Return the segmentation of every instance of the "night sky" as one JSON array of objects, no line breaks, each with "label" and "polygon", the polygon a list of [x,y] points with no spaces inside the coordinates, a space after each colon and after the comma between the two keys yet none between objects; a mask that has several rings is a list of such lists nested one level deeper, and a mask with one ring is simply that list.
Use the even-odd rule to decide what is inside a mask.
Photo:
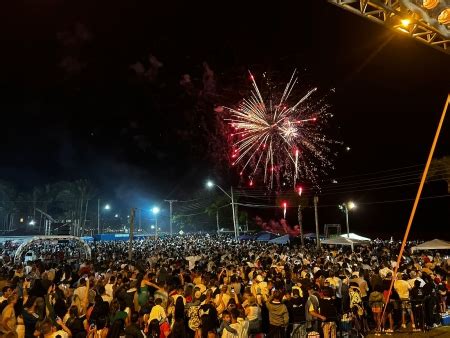
[{"label": "night sky", "polygon": [[[335,88],[335,93],[329,98],[336,135],[352,150],[339,156],[333,178],[424,164],[450,85],[450,56],[320,0],[262,2],[252,1],[202,2],[142,1],[85,1],[35,0],[20,2],[2,21],[8,25],[2,32],[1,88],[0,178],[14,182],[21,190],[54,181],[88,178],[106,195],[112,196],[123,203],[139,203],[139,196],[155,200],[170,198],[190,198],[201,188],[206,176],[215,177],[222,185],[237,184],[226,163],[218,161],[221,156],[207,153],[211,150],[210,140],[221,142],[214,125],[214,105],[232,105],[249,86],[246,76],[248,68],[258,75],[267,70],[286,80],[294,68],[299,69],[303,80],[325,92]],[[412,201],[388,204],[363,204],[352,216],[352,229],[368,234],[399,234],[405,228]],[[425,200],[419,209],[413,235],[435,235],[426,230],[448,227],[450,223],[450,198]],[[336,204],[351,198],[361,203],[412,198],[417,185],[383,191],[368,191],[322,196],[321,204]],[[218,96],[206,103],[186,94],[180,83],[183,74],[190,74],[194,87],[202,86],[203,62],[207,62],[217,80]],[[162,64],[153,80],[139,80],[130,65],[140,62],[148,70],[150,53]],[[450,155],[450,125],[447,118],[436,153],[437,157]],[[446,182],[435,182],[426,186],[425,197],[447,194]],[[336,211],[322,208],[321,223],[343,221]],[[312,231],[312,214],[307,212],[306,221]]]}]

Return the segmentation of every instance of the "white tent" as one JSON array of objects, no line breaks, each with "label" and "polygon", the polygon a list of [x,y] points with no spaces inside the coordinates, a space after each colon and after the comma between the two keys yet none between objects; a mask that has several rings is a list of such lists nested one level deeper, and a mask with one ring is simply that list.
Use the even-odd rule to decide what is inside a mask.
[{"label": "white tent", "polygon": [[324,240],[321,240],[321,244],[334,245],[348,245],[352,247],[352,251],[353,249],[355,244],[364,244],[368,242],[367,240],[365,241],[355,239],[351,239],[346,237],[342,237],[338,236],[340,237],[329,238]]},{"label": "white tent", "polygon": [[345,234],[341,234],[340,237],[347,238],[349,238],[352,240],[367,241],[371,241],[371,239],[366,237],[361,236],[354,233],[349,233],[349,237],[347,237],[347,236],[346,232]]},{"label": "white tent", "polygon": [[411,248],[412,251],[421,250],[450,250],[450,243],[442,240],[436,239],[429,241],[421,244],[417,246]]}]

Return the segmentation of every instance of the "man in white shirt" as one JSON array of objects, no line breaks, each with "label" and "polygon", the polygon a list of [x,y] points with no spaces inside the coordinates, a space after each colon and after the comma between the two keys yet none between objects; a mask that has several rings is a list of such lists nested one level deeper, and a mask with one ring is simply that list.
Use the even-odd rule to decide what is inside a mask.
[{"label": "man in white shirt", "polygon": [[108,296],[112,298],[114,293],[114,287],[116,278],[115,276],[111,276],[108,283],[105,286],[105,292]]},{"label": "man in white shirt", "polygon": [[86,283],[86,279],[83,277],[82,277],[79,282],[79,286],[75,289],[74,294],[74,299],[76,295],[79,299],[81,304],[87,304],[88,300],[87,298],[88,296],[87,288]]},{"label": "man in white shirt", "polygon": [[221,313],[227,308],[228,304],[228,303],[231,298],[227,293],[228,289],[228,286],[226,285],[222,285],[220,294],[216,295],[215,300],[216,307],[219,314]]}]

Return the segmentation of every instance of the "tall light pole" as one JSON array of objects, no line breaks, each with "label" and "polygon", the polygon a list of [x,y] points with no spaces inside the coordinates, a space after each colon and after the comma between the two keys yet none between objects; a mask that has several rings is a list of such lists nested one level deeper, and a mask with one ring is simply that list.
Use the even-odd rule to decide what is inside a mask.
[{"label": "tall light pole", "polygon": [[135,210],[133,207],[130,212],[130,228],[129,239],[128,258],[131,262],[133,253],[132,247],[133,245],[134,227],[135,214]]},{"label": "tall light pole", "polygon": [[173,203],[175,202],[179,202],[176,200],[165,200],[165,202],[168,202],[170,207],[169,211],[170,213],[170,217],[169,221],[170,227],[170,234],[172,237],[173,233]]},{"label": "tall light pole", "polygon": [[320,245],[319,230],[318,213],[318,208],[317,210],[318,202],[318,196],[314,196],[314,203],[315,215],[315,219],[316,235],[317,249],[320,249]]},{"label": "tall light pole", "polygon": [[356,208],[356,204],[354,202],[350,201],[351,202],[344,203],[339,206],[340,209],[344,211],[346,218],[346,224],[347,234],[347,238],[349,238],[349,232],[350,234],[349,225],[349,210]]},{"label": "tall light pole", "polygon": [[[100,220],[101,216],[100,199],[98,199],[98,206],[97,229],[98,227],[97,231],[99,235],[101,232],[101,225]],[[104,210],[110,210],[111,208],[109,204],[107,204],[104,206]]]},{"label": "tall light pole", "polygon": [[206,186],[209,188],[216,187],[222,191],[231,201],[232,213],[234,230],[235,238],[235,240],[237,240],[239,235],[239,231],[237,227],[236,217],[236,213],[234,200],[233,187],[230,188],[231,194],[228,194],[223,188],[211,181],[207,181]]},{"label": "tall light pole", "polygon": [[158,218],[157,216],[160,211],[160,208],[156,206],[152,208],[152,212],[155,217],[155,239],[158,238]]}]

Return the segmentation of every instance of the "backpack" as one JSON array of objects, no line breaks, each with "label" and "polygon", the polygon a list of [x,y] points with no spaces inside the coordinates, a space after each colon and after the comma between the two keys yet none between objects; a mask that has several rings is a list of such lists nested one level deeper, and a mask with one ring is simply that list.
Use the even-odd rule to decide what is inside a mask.
[{"label": "backpack", "polygon": [[350,303],[350,309],[352,309],[355,307],[357,307],[358,311],[358,315],[363,315],[364,311],[363,312],[363,307],[361,295],[359,290],[355,288],[351,288],[349,289]]}]

